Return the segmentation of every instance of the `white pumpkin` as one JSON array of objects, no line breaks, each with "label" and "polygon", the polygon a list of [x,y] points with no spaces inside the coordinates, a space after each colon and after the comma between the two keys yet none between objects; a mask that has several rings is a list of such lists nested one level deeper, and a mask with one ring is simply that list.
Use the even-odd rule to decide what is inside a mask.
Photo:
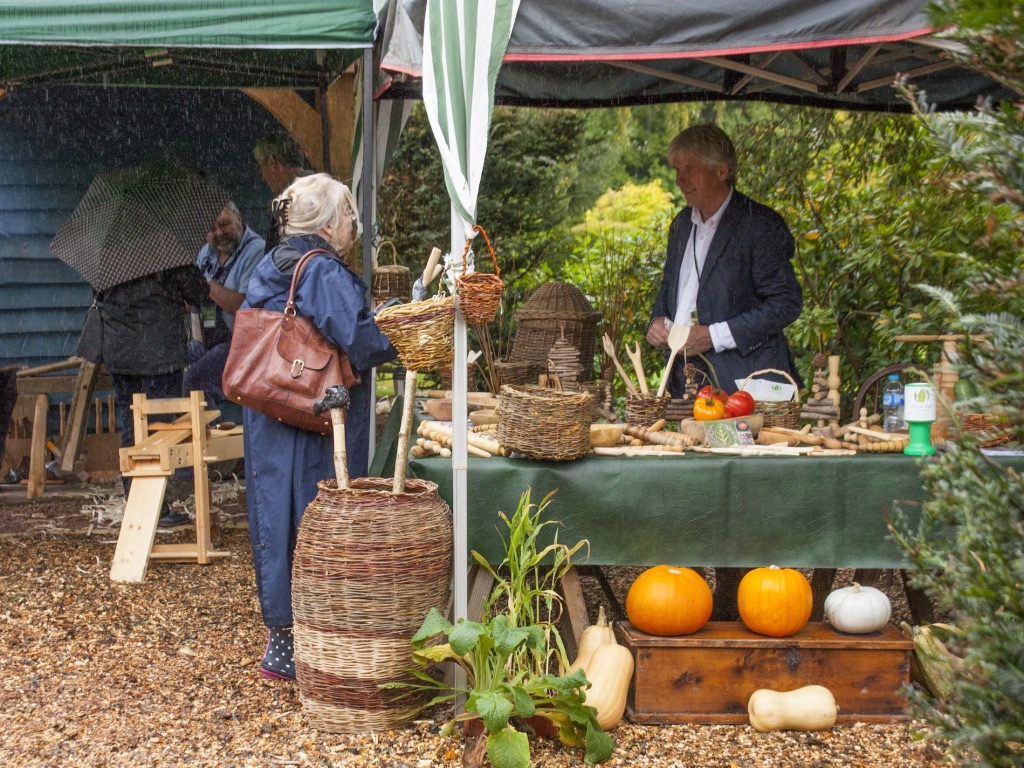
[{"label": "white pumpkin", "polygon": [[873,587],[861,585],[855,582],[850,586],[835,590],[827,596],[824,606],[824,614],[826,621],[839,631],[852,634],[867,634],[881,629],[888,623],[891,616],[891,603],[885,593]]}]

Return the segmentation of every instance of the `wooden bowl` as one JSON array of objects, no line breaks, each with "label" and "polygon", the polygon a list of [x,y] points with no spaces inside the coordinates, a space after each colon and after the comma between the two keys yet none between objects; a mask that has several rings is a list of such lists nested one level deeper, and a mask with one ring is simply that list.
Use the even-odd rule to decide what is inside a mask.
[{"label": "wooden bowl", "polygon": [[705,436],[704,423],[727,422],[735,422],[744,421],[748,423],[753,437],[757,436],[764,423],[764,418],[763,414],[755,413],[747,416],[728,419],[709,421],[701,421],[691,418],[680,421],[679,431],[689,435],[703,442]]},{"label": "wooden bowl", "polygon": [[423,407],[427,414],[435,421],[452,421],[452,401],[447,399],[433,399],[427,398],[423,403]]},{"label": "wooden bowl", "polygon": [[497,424],[498,418],[494,409],[483,409],[481,410],[471,411],[468,415],[470,421],[473,426],[490,425]]},{"label": "wooden bowl", "polygon": [[624,432],[625,424],[590,424],[590,447],[611,447],[616,445]]}]

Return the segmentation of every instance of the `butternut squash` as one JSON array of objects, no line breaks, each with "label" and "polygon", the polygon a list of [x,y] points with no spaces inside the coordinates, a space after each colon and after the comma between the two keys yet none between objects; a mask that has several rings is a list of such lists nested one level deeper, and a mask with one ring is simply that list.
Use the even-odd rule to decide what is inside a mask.
[{"label": "butternut squash", "polygon": [[579,669],[585,670],[594,652],[602,645],[615,642],[614,630],[608,624],[603,604],[599,609],[598,618],[596,623],[585,628],[581,635],[576,658],[568,670],[568,675]]},{"label": "butternut squash", "polygon": [[755,690],[748,702],[748,713],[750,724],[759,732],[785,730],[811,731],[826,730],[832,727],[836,721],[838,710],[833,694],[825,687],[818,685],[811,685],[787,692],[779,692],[766,689]]},{"label": "butternut squash", "polygon": [[633,675],[634,663],[632,655],[628,649],[618,644],[612,634],[610,642],[597,646],[584,670],[592,686],[587,690],[585,704],[595,708],[597,721],[605,731],[613,730],[621,721],[624,713],[629,685]]}]

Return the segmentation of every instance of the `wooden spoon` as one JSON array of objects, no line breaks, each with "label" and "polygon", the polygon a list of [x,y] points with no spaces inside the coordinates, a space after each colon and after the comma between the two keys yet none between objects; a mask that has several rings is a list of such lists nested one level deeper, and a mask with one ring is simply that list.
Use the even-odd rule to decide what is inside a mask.
[{"label": "wooden spoon", "polygon": [[670,355],[657,393],[657,397],[663,397],[672,368],[674,362],[678,352],[685,346],[690,332],[691,327],[679,324],[673,324],[669,331],[667,339],[670,351]]},{"label": "wooden spoon", "polygon": [[619,374],[623,380],[628,392],[639,398],[639,392],[630,380],[617,357],[613,343],[607,332],[603,337],[603,348],[606,353],[613,362]]}]

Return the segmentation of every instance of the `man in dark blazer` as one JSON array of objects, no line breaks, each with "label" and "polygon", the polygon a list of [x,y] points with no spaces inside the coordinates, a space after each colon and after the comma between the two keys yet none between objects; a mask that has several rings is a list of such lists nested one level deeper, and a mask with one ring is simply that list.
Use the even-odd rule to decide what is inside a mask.
[{"label": "man in dark blazer", "polygon": [[[670,225],[666,262],[661,287],[652,311],[647,339],[653,346],[667,348],[668,330],[674,322],[692,326],[686,345],[689,361],[705,368],[694,352],[701,352],[713,366],[720,386],[729,394],[737,389],[736,381],[767,367],[785,371],[801,384],[782,330],[797,319],[802,309],[802,291],[791,264],[795,243],[781,215],[735,191],[737,160],[733,143],[721,129],[712,125],[695,125],[678,134],[669,145],[668,159],[676,170],[676,182],[688,203]],[[667,389],[674,397],[681,397],[684,389],[683,354],[678,354]]]},{"label": "man in dark blazer", "polygon": [[[673,220],[669,232],[666,265],[646,338],[655,347],[667,347],[668,331],[675,322],[692,326],[685,347],[691,363],[706,369],[703,361],[691,353],[701,352],[713,366],[720,386],[730,394],[737,389],[736,381],[769,367],[787,372],[801,385],[783,330],[800,316],[803,294],[791,263],[796,244],[781,215],[735,191],[737,160],[734,145],[722,130],[712,125],[696,125],[681,132],[670,143],[667,157],[676,171],[676,182],[688,204]],[[714,620],[735,620],[738,616],[736,594],[745,569],[715,567]],[[678,354],[667,388],[674,397],[682,397],[685,383],[683,355]]]}]

